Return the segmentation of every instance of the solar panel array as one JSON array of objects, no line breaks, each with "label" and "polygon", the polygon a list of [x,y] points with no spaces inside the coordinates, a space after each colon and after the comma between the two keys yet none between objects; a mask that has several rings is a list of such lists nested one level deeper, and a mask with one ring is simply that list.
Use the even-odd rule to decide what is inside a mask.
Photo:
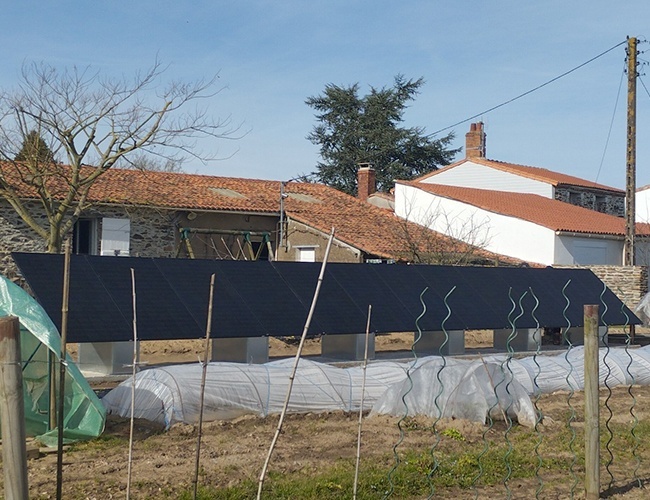
[{"label": "solar panel array", "polygon": [[[133,306],[131,268],[135,276],[138,338],[143,340],[194,339],[204,337],[207,320],[210,276],[216,274],[212,324],[212,335],[218,338],[301,335],[312,301],[321,267],[320,263],[172,259],[73,255],[71,259],[68,340],[72,342],[91,342],[126,341],[133,338]],[[477,267],[328,263],[309,335],[363,333],[366,327],[368,305],[372,305],[371,331],[379,333],[416,330],[415,319],[427,308],[419,324],[424,331],[511,328],[513,321],[518,328],[582,326],[584,304],[599,304],[603,313],[600,323],[609,325],[638,324],[638,318],[590,271],[585,269]],[[14,253],[13,257],[38,300],[56,325],[60,327],[63,279],[63,255]]]}]

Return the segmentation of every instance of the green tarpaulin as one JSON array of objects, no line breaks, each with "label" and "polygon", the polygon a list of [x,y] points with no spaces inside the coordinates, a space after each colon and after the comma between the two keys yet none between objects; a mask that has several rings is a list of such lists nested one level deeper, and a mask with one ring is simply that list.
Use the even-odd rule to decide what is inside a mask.
[{"label": "green tarpaulin", "polygon": [[[17,316],[20,322],[26,430],[28,436],[36,436],[44,445],[57,446],[57,428],[50,429],[50,358],[54,359],[54,373],[58,376],[60,369],[61,338],[57,329],[40,305],[22,289],[0,275],[0,316]],[[103,432],[105,421],[105,409],[75,364],[68,358],[66,366],[66,379],[64,413],[64,442],[87,439],[99,436]],[[59,384],[57,380],[54,385],[58,392]]]}]

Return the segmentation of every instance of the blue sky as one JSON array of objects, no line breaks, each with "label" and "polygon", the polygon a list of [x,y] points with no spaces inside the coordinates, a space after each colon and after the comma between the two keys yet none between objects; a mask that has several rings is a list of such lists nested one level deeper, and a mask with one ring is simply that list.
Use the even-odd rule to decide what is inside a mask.
[{"label": "blue sky", "polygon": [[[23,62],[43,61],[59,66],[90,66],[112,76],[130,75],[150,66],[156,57],[169,66],[166,78],[193,80],[219,73],[223,90],[208,103],[214,117],[229,117],[249,132],[238,141],[212,141],[200,147],[224,159],[207,165],[186,163],[185,170],[192,173],[284,180],[315,169],[319,150],[305,138],[316,123],[312,109],[303,103],[307,97],[319,94],[329,82],[340,85],[360,83],[362,89],[391,85],[396,74],[427,81],[406,115],[406,124],[435,132],[517,96],[573,68],[630,37],[650,38],[650,1],[630,0],[622,4],[605,0],[487,1],[284,0],[196,1],[141,0],[26,2],[4,2],[0,65],[0,88],[16,85]],[[625,180],[626,81],[618,92],[626,60],[623,45],[572,74],[528,96],[478,118],[486,124],[488,158],[548,168],[623,189]],[[638,117],[637,186],[650,184],[650,97],[639,81],[637,112]],[[456,147],[463,146],[469,122],[454,127]],[[648,43],[639,43],[639,50],[650,50]],[[650,76],[641,78],[650,89]],[[640,73],[650,72],[647,66],[640,66]]]}]

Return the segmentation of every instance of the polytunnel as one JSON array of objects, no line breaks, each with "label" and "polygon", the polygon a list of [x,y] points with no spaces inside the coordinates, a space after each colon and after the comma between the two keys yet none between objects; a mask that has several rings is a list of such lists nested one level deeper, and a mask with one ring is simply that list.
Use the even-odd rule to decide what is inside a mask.
[{"label": "polytunnel", "polygon": [[[207,367],[204,402],[204,421],[234,418],[246,414],[256,414],[262,416],[281,412],[284,403],[294,360],[286,359],[259,365],[251,365],[236,363],[209,363]],[[196,423],[198,419],[202,365],[192,364],[149,369],[138,373],[136,379],[134,416],[163,424],[167,427],[177,422]],[[333,411],[358,411],[361,400],[362,367],[342,368],[302,359],[299,364],[293,385],[289,408],[290,412],[299,413]],[[367,409],[388,387],[404,378],[408,365],[396,362],[370,364],[367,369],[365,398],[371,402],[365,405]],[[102,400],[109,413],[130,416],[132,377],[104,396]]]},{"label": "polytunnel", "polygon": [[[530,356],[519,359],[503,355],[488,356],[472,360],[431,356],[408,362],[373,362],[367,366],[364,409],[380,414],[461,418],[481,422],[489,416],[495,419],[502,418],[503,411],[523,425],[535,425],[535,414],[529,395],[566,390],[581,391],[584,387],[584,349],[579,346],[559,354]],[[204,409],[204,421],[228,419],[246,414],[267,415],[281,412],[294,360],[287,359],[260,365],[248,365],[236,363],[210,363],[207,368]],[[134,417],[155,421],[168,427],[177,422],[194,423],[198,421],[202,364],[191,364],[148,369],[136,374]],[[358,411],[360,407],[363,370],[360,366],[343,368],[301,359],[296,373],[288,411],[296,413],[335,411]],[[650,346],[641,348],[604,348],[599,351],[601,385],[650,385]],[[131,414],[131,388],[134,379],[130,378],[108,393],[102,400],[109,413],[127,416]]]},{"label": "polytunnel", "polygon": [[[24,406],[25,410],[26,432],[28,436],[36,436],[42,443],[55,447],[58,441],[57,428],[50,429],[50,398],[57,396],[50,393],[52,353],[57,364],[61,354],[61,339],[57,329],[40,305],[22,289],[0,275],[0,314],[19,317]],[[64,442],[95,438],[103,432],[105,420],[105,409],[77,367],[71,359],[67,359],[64,411]]]}]

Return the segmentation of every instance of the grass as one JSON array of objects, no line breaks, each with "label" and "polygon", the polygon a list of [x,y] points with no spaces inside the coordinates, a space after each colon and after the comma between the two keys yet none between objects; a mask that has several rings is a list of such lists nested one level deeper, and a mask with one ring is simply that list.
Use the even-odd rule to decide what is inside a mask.
[{"label": "grass", "polygon": [[[361,499],[396,498],[452,498],[501,497],[506,489],[522,487],[531,492],[541,487],[543,496],[564,497],[580,489],[584,476],[584,425],[581,407],[569,424],[569,410],[557,408],[547,425],[540,425],[540,431],[515,425],[505,435],[506,425],[501,421],[484,431],[471,427],[440,425],[437,429],[425,420],[410,418],[403,420],[402,425],[410,440],[397,448],[397,459],[393,454],[391,447],[383,447],[362,455],[357,498]],[[354,474],[354,460],[348,457],[321,463],[316,473],[313,466],[299,467],[290,473],[282,473],[283,464],[272,464],[264,485],[263,499],[336,499],[352,497]],[[607,415],[601,414],[601,484],[605,485],[609,477],[604,471],[611,465],[616,475],[631,479],[636,474],[635,469],[644,470],[649,456],[647,443],[650,438],[650,421],[642,419],[636,424],[633,436],[631,419],[619,412],[618,419],[605,426]],[[207,464],[202,464],[198,491],[200,499],[254,499],[257,492],[257,470],[248,470],[241,465],[222,465],[218,475],[213,474]],[[127,438],[106,435],[89,442],[75,444],[71,451],[88,452],[108,452],[123,448],[129,443]],[[178,483],[163,485],[156,497],[192,499],[192,490],[187,477],[183,477]],[[139,450],[162,447],[159,441],[138,441]],[[165,435],[166,439],[187,439],[185,433],[177,436]],[[142,491],[152,491],[150,484],[142,484]],[[308,419],[303,425],[317,425]]]},{"label": "grass", "polygon": [[[360,500],[382,498],[390,493],[392,498],[421,498],[444,489],[446,494],[453,490],[469,492],[474,488],[502,485],[507,474],[511,480],[535,478],[538,459],[532,451],[534,441],[518,436],[516,447],[511,451],[506,444],[490,443],[486,452],[483,442],[468,445],[459,431],[441,433],[449,441],[454,442],[456,451],[452,451],[443,445],[439,451],[405,452],[399,456],[399,463],[392,473],[388,473],[395,464],[394,457],[390,454],[362,461],[357,495]],[[272,471],[268,475],[264,487],[264,498],[279,499],[311,498],[326,499],[350,498],[353,490],[354,466],[352,460],[340,460],[319,474],[306,476],[298,473],[287,475]],[[227,488],[213,488],[206,486],[200,487],[199,498],[232,500],[254,498],[257,491],[257,481],[246,480],[237,485]],[[542,467],[543,474],[560,473],[567,470],[573,458],[568,456],[564,458],[544,459]],[[191,492],[185,492],[180,498],[191,499]]]}]

